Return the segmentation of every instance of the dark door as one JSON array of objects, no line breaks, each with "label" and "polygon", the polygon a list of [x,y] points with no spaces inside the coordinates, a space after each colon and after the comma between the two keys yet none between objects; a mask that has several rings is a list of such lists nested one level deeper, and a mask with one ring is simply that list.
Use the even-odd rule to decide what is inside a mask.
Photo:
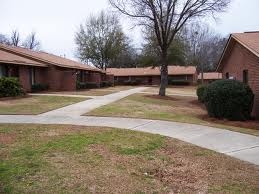
[{"label": "dark door", "polygon": [[149,76],[148,79],[148,84],[151,85],[152,85],[152,76]]}]

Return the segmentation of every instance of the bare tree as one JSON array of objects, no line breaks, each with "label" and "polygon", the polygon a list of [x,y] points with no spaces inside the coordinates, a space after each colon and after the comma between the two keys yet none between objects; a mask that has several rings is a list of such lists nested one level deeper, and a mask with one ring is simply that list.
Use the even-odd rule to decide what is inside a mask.
[{"label": "bare tree", "polygon": [[203,17],[209,15],[215,16],[213,15],[217,13],[225,11],[229,4],[231,0],[109,0],[111,5],[115,8],[122,13],[126,15],[134,18],[138,20],[138,24],[154,30],[159,47],[161,63],[161,82],[160,86],[159,95],[164,96],[166,95],[166,89],[168,82],[168,50],[176,35],[183,27],[189,20],[199,17]]},{"label": "bare tree", "polygon": [[195,65],[202,75],[202,84],[203,82],[203,72],[206,71],[214,71],[226,42],[226,38],[222,37],[211,29],[210,29],[208,25],[199,23],[191,23],[193,24],[187,26],[181,33],[181,35],[186,42],[188,46],[188,49],[186,54],[188,63]]},{"label": "bare tree", "polygon": [[7,36],[3,34],[0,34],[0,44],[11,45],[11,43]]},{"label": "bare tree", "polygon": [[111,66],[113,62],[117,60],[118,58],[126,48],[127,44],[127,38],[123,32],[121,26],[117,17],[113,14],[107,12],[101,11],[99,15],[89,17],[86,21],[84,25],[80,25],[80,29],[75,36],[75,40],[77,47],[78,56],[82,61],[86,62],[90,61],[92,63],[97,67],[105,70],[106,68]]},{"label": "bare tree", "polygon": [[19,32],[17,31],[19,30],[13,30],[11,36],[11,45],[15,46],[19,46],[21,41]]},{"label": "bare tree", "polygon": [[36,37],[36,33],[34,32],[32,32],[26,39],[23,43],[23,46],[26,48],[33,50],[39,50],[40,46],[40,42],[38,41]]}]

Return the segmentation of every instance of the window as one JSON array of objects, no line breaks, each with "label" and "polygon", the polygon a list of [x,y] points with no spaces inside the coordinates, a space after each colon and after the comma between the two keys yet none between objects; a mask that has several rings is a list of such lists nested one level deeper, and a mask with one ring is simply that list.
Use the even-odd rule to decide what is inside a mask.
[{"label": "window", "polygon": [[243,70],[243,83],[248,84],[248,70]]},{"label": "window", "polygon": [[4,76],[4,73],[3,66],[0,66],[0,78]]},{"label": "window", "polygon": [[0,79],[2,77],[6,77],[8,74],[8,70],[6,66],[1,66],[0,64]]},{"label": "window", "polygon": [[31,67],[30,70],[30,75],[31,85],[35,84],[36,80],[35,82],[35,67]]},{"label": "window", "polygon": [[226,79],[229,79],[229,73],[227,71],[226,75]]},{"label": "window", "polygon": [[80,82],[84,82],[84,71],[80,71],[80,79],[79,77],[80,81]]}]

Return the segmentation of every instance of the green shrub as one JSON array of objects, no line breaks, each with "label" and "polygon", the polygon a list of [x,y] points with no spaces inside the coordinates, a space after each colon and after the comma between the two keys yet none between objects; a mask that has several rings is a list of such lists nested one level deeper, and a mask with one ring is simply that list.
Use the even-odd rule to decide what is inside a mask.
[{"label": "green shrub", "polygon": [[93,82],[76,82],[76,86],[77,90],[84,89],[88,89],[99,88],[99,85],[97,83]]},{"label": "green shrub", "polygon": [[110,81],[104,81],[102,82],[101,83],[101,87],[110,87],[114,86],[114,83]]},{"label": "green shrub", "polygon": [[177,80],[169,79],[168,81],[168,85],[184,86],[190,85],[190,81],[186,80]]},{"label": "green shrub", "polygon": [[197,89],[196,93],[198,97],[198,100],[203,103],[205,102],[205,93],[208,86],[206,85],[199,85]]},{"label": "green shrub", "polygon": [[130,80],[122,81],[121,84],[124,85],[133,86],[140,85],[142,81],[141,79],[136,79],[134,80]]},{"label": "green shrub", "polygon": [[249,86],[241,82],[233,80],[219,80],[221,81],[216,81],[212,83],[207,87],[204,98],[206,107],[208,112],[209,116],[217,118],[225,118],[231,120],[239,120],[241,121],[245,120],[250,119],[250,115],[252,111],[254,96],[253,92]]},{"label": "green shrub", "polygon": [[4,78],[0,78],[0,97],[12,97],[19,96],[24,94],[23,90],[20,84],[18,79],[17,78],[9,77],[2,77]]},{"label": "green shrub", "polygon": [[32,92],[36,92],[45,91],[49,89],[49,86],[47,84],[43,84],[37,83],[39,84],[33,84],[31,88]]}]

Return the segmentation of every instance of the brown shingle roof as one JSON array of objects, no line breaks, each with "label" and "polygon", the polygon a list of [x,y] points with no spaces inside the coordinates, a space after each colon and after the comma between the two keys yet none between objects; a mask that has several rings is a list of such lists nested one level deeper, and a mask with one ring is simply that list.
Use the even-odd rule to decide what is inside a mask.
[{"label": "brown shingle roof", "polygon": [[249,32],[245,33],[236,33],[232,34],[232,37],[235,39],[248,49],[259,57],[259,32]]},{"label": "brown shingle roof", "polygon": [[[115,76],[147,76],[160,75],[160,71],[159,67],[154,68],[150,67],[141,67],[139,68],[109,68],[107,69],[107,73],[115,74],[113,75]],[[168,66],[168,74],[171,75],[192,75],[196,73],[196,67],[192,66]]]},{"label": "brown shingle roof", "polygon": [[[206,80],[213,80],[222,79],[222,73],[214,72],[207,72],[209,73],[204,73],[203,75],[203,79]],[[202,79],[202,77],[201,72],[198,77],[198,79]]]},{"label": "brown shingle roof", "polygon": [[0,50],[0,63],[15,64],[28,65],[32,66],[36,66],[47,67],[47,65],[43,63],[28,59],[29,58],[22,57],[18,55],[13,54],[3,50]]},{"label": "brown shingle roof", "polygon": [[244,33],[235,33],[231,34],[227,43],[222,54],[218,64],[217,71],[221,71],[220,70],[222,67],[223,63],[222,63],[224,60],[230,53],[235,41],[242,45],[252,53],[256,56],[259,57],[259,32],[248,32]]},{"label": "brown shingle roof", "polygon": [[41,61],[39,62],[50,64],[57,66],[70,68],[86,70],[94,71],[98,71],[99,72],[101,70],[96,68],[85,64],[61,57],[55,55],[40,51],[33,51],[25,48],[19,47],[8,46],[2,45],[0,43],[0,50],[2,50],[16,54],[20,55],[22,57],[29,58],[32,60]]}]

